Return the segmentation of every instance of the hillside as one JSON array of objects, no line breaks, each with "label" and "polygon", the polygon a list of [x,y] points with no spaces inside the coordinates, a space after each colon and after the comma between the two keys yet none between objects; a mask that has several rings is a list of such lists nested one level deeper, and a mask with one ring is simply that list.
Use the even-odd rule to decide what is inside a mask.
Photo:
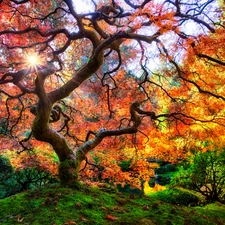
[{"label": "hillside", "polygon": [[146,196],[127,193],[119,193],[112,190],[105,190],[94,188],[84,188],[81,190],[76,190],[68,188],[54,187],[49,187],[25,192],[0,200],[0,224],[4,225],[21,224],[28,224],[35,225],[41,224],[45,225],[87,224],[102,225],[113,224],[124,225],[129,224],[152,225],[157,224],[164,225],[184,225],[193,224],[204,225],[225,224],[225,205],[218,203],[209,204],[204,206],[189,207],[175,204],[170,204],[156,198],[156,196]]}]

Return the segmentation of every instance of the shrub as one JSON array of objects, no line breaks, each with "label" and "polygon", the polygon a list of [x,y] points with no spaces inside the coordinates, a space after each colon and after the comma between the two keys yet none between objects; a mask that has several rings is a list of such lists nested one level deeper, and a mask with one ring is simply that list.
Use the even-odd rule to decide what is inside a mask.
[{"label": "shrub", "polygon": [[2,155],[0,155],[0,182],[2,182],[2,183],[6,180],[11,176],[13,172],[13,168],[10,162],[7,158]]},{"label": "shrub", "polygon": [[118,162],[118,167],[119,165],[121,169],[124,173],[125,172],[130,170],[131,162],[132,164],[132,159],[128,159],[130,160],[124,160],[119,163]]},{"label": "shrub", "polygon": [[0,199],[10,196],[15,191],[12,189],[16,187],[16,183],[12,178],[14,171],[12,166],[10,162],[7,158],[2,155],[0,155]]},{"label": "shrub", "polygon": [[201,201],[201,200],[198,196],[191,192],[183,189],[171,189],[169,190],[158,192],[155,193],[156,198],[165,202],[172,204],[189,206],[192,205],[198,205]]},{"label": "shrub", "polygon": [[176,166],[172,164],[169,164],[165,165],[165,167],[168,172],[172,172],[176,171]]},{"label": "shrub", "polygon": [[225,201],[225,192],[224,194],[225,186],[225,175],[224,177],[225,171],[225,152],[224,150],[220,152],[218,151],[208,151],[204,153],[200,153],[196,154],[193,158],[193,162],[190,167],[186,171],[182,168],[180,169],[178,174],[172,179],[171,186],[180,186],[194,190],[200,193],[208,199],[206,200],[219,201]]},{"label": "shrub", "polygon": [[16,171],[13,178],[20,186],[20,191],[31,189],[42,186],[52,183],[57,182],[57,180],[47,171],[42,170],[41,168],[36,167],[33,167],[29,168],[25,168],[21,170]]},{"label": "shrub", "polygon": [[7,130],[7,121],[4,117],[2,120],[1,118],[0,125],[0,136],[2,134],[6,134]]},{"label": "shrub", "polygon": [[166,168],[163,166],[155,169],[155,174],[164,174],[168,172]]},{"label": "shrub", "polygon": [[9,196],[20,192],[24,190],[31,189],[48,184],[50,184],[58,182],[48,171],[45,171],[38,167],[23,168],[23,169],[15,171],[11,165],[9,160],[3,156],[0,156],[0,199],[5,198]]},{"label": "shrub", "polygon": [[20,188],[18,183],[12,178],[14,177],[11,177],[6,180],[5,181],[4,183],[0,183],[0,199],[2,199],[8,197],[17,193],[20,192]]}]

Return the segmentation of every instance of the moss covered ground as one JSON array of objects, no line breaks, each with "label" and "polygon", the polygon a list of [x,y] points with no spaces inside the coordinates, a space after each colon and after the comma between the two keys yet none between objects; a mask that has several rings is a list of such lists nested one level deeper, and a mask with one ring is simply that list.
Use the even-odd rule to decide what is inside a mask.
[{"label": "moss covered ground", "polygon": [[121,224],[122,225],[130,224],[137,225],[168,225],[172,224],[177,225],[186,225],[190,224],[205,225],[212,225],[216,224],[221,225],[225,224],[225,205],[217,202],[207,204],[203,206],[198,206],[192,207],[183,205],[176,202],[169,202],[167,195],[172,193],[163,192],[164,194],[147,196],[128,193],[120,193],[115,191],[96,188],[84,187],[80,190],[76,190],[69,188],[63,188],[56,186],[54,187],[42,188],[24,192],[0,200],[0,225],[7,225],[19,224],[44,225],[90,224],[95,225]]}]

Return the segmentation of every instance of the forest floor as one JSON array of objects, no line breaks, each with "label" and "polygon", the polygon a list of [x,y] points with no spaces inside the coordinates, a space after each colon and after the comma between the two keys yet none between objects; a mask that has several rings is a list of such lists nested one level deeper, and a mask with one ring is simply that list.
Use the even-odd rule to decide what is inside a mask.
[{"label": "forest floor", "polygon": [[33,225],[64,225],[75,224],[106,225],[110,224],[121,225],[185,225],[193,224],[200,225],[221,225],[225,224],[225,205],[217,202],[213,203],[209,203],[201,206],[187,206],[173,202],[168,204],[171,194],[162,190],[164,194],[160,196],[156,194],[147,196],[128,193],[121,193],[114,190],[85,187],[79,190],[54,186],[56,187],[46,187],[20,193],[0,200],[0,225],[24,224]]}]

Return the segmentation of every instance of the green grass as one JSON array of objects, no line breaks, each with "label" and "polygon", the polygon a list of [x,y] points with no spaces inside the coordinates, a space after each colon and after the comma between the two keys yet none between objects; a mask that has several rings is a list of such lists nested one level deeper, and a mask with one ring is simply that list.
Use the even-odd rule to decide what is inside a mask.
[{"label": "green grass", "polygon": [[101,189],[84,187],[81,191],[68,188],[55,187],[32,190],[22,193],[0,200],[0,225],[24,224],[33,225],[40,224],[45,225],[87,224],[98,225],[119,224],[124,225],[128,224],[132,225],[152,225],[157,224],[164,225],[184,225],[193,224],[204,225],[225,224],[225,205],[218,203],[209,204],[202,207],[190,207],[169,203],[165,201],[166,197],[166,192],[158,199],[157,195],[147,196],[119,193],[112,193]]}]

